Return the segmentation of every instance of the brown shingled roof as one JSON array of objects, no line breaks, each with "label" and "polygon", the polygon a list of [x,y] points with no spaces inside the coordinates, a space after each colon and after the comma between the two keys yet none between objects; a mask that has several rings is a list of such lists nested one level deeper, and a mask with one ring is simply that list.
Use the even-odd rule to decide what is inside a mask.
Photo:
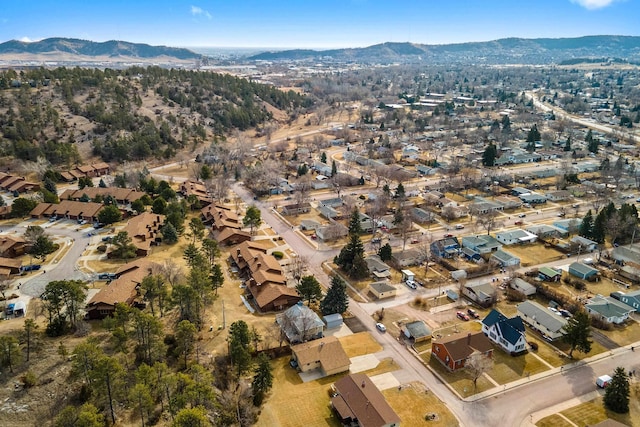
[{"label": "brown shingled roof", "polygon": [[311,364],[319,361],[322,368],[325,372],[333,371],[337,368],[346,366],[348,368],[351,362],[338,339],[334,336],[330,336],[296,345],[291,347],[292,352],[296,354],[299,365]]},{"label": "brown shingled roof", "polygon": [[334,383],[339,395],[331,399],[337,410],[340,406],[344,411],[347,407],[350,413],[354,415],[361,427],[379,427],[391,424],[400,424],[400,419],[393,409],[389,405],[383,395],[366,374],[360,373],[356,373],[344,377]]},{"label": "brown shingled roof", "polygon": [[476,351],[481,353],[485,353],[493,348],[493,347],[489,339],[480,331],[474,333],[466,332],[462,332],[438,339],[433,341],[436,343],[440,343],[446,347],[447,351],[454,361],[463,360],[467,359],[470,355]]}]

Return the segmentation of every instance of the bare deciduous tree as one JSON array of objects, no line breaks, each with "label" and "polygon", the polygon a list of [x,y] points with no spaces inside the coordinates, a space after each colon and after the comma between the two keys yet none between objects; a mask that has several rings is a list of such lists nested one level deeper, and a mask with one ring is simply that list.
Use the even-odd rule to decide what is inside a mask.
[{"label": "bare deciduous tree", "polygon": [[479,352],[475,352],[469,356],[465,362],[465,371],[469,374],[474,385],[474,389],[478,388],[477,387],[477,380],[485,373],[491,370],[493,366],[493,359]]}]

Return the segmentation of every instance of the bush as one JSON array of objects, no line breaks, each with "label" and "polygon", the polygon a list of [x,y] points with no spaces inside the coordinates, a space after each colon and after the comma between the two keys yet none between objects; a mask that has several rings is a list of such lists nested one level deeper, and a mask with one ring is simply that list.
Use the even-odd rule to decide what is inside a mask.
[{"label": "bush", "polygon": [[580,281],[574,281],[573,283],[573,287],[577,290],[582,291],[586,289],[586,285],[584,282]]},{"label": "bush", "polygon": [[281,260],[284,256],[284,253],[280,251],[273,251],[272,254],[277,260]]},{"label": "bush", "polygon": [[537,351],[539,347],[537,343],[535,342],[530,341],[529,343],[528,341],[529,347],[530,345],[531,350],[536,351]]},{"label": "bush", "polygon": [[591,324],[593,327],[598,329],[607,331],[612,329],[612,327],[611,323],[607,322],[600,318],[594,317],[592,315],[591,320]]},{"label": "bush", "polygon": [[24,388],[30,388],[36,385],[37,383],[37,379],[36,374],[29,370],[21,377],[21,380],[23,384]]},{"label": "bush", "polygon": [[107,250],[107,245],[99,245],[96,249],[97,251],[101,253],[105,253]]}]

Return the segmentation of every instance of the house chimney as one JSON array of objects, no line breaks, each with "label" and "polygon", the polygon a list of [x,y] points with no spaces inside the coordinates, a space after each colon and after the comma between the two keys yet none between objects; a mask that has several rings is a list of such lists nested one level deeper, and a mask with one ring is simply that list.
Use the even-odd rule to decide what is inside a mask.
[{"label": "house chimney", "polygon": [[321,351],[325,343],[323,342],[321,342],[319,346],[320,348]]},{"label": "house chimney", "polygon": [[256,268],[260,269],[261,267],[261,262],[259,262],[256,264]]},{"label": "house chimney", "polygon": [[471,336],[473,335],[469,332],[467,336],[467,345],[470,346],[471,342]]},{"label": "house chimney", "polygon": [[363,379],[361,386],[363,388],[365,388],[365,384],[366,385],[364,380]]}]

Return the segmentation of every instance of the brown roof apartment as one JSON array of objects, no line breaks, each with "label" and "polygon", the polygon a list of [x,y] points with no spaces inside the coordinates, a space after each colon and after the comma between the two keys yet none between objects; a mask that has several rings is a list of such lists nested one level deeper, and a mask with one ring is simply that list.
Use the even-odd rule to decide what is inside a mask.
[{"label": "brown roof apartment", "polygon": [[136,247],[138,256],[146,256],[150,251],[152,243],[153,245],[160,237],[160,228],[164,225],[165,216],[148,212],[145,212],[129,219],[123,231],[127,232],[133,243]]}]

